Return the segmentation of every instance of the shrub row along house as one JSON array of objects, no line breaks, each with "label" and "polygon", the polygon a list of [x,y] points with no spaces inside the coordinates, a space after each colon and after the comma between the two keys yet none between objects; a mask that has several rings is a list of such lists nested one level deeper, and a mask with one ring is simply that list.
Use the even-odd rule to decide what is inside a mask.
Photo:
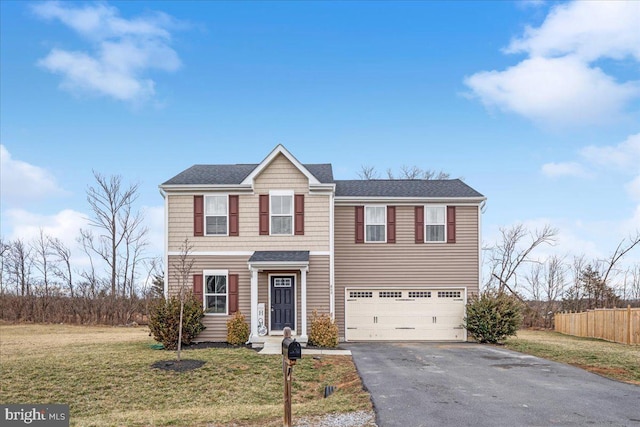
[{"label": "shrub row along house", "polygon": [[189,282],[195,295],[203,301],[205,330],[198,336],[198,341],[225,341],[226,321],[238,310],[245,314],[250,324],[250,341],[259,345],[266,335],[281,335],[284,326],[290,326],[300,341],[306,342],[312,310],[329,314],[338,324],[340,340],[466,340],[466,331],[461,327],[468,295],[478,292],[480,275],[481,209],[485,197],[458,179],[444,180],[334,180],[331,164],[301,164],[283,145],[278,145],[260,164],[194,165],[159,186],[165,202],[165,265],[169,266],[165,279],[165,295],[174,295],[180,290],[175,267],[184,241],[188,239],[194,261]]}]

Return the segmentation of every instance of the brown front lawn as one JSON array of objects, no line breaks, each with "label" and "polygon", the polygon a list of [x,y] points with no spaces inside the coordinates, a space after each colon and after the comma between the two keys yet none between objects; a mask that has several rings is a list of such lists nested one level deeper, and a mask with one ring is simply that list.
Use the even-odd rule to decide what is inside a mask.
[{"label": "brown front lawn", "polygon": [[640,384],[640,346],[630,346],[596,339],[575,337],[551,331],[518,330],[517,337],[507,340],[506,345],[510,349],[555,361],[570,364],[613,379],[634,384]]},{"label": "brown front lawn", "polygon": [[[282,407],[282,372],[281,357],[260,355],[248,348],[210,348],[183,351],[183,358],[202,360],[206,362],[201,368],[186,372],[175,372],[151,368],[154,362],[175,358],[175,353],[149,348],[153,343],[146,328],[122,328],[55,325],[0,325],[0,403],[69,403],[71,412],[71,424],[86,426],[119,425],[135,426],[160,425],[196,426],[205,425],[281,425]],[[342,356],[305,357],[295,366],[293,390],[293,417],[371,410],[370,396],[363,389],[351,358]],[[322,396],[325,385],[337,385],[337,391],[325,400]]]}]

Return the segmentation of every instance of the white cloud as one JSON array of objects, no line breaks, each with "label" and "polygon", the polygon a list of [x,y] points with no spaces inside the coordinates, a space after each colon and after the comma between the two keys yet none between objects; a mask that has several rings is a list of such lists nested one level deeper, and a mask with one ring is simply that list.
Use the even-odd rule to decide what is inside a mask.
[{"label": "white cloud", "polygon": [[555,124],[603,123],[611,120],[623,111],[628,101],[640,95],[640,83],[618,83],[612,78],[597,68],[590,68],[574,57],[556,58],[547,58],[537,57],[522,61],[518,64],[503,71],[487,71],[477,73],[465,79],[465,83],[481,101],[485,106],[497,108],[505,112],[514,112],[537,122]]},{"label": "white cloud", "polygon": [[156,69],[169,72],[176,71],[182,64],[175,50],[170,47],[171,35],[169,29],[178,28],[181,24],[166,14],[157,13],[144,17],[127,20],[120,17],[117,9],[104,4],[87,5],[82,7],[76,7],[56,2],[48,2],[32,7],[36,15],[47,20],[59,20],[91,43],[91,52],[73,51],[55,48],[37,63],[44,68],[62,76],[61,88],[72,92],[105,95],[123,101],[142,101],[155,95],[155,82],[143,75],[149,70]]},{"label": "white cloud", "polygon": [[630,170],[630,171],[640,173],[640,133],[629,136],[625,141],[615,146],[588,146],[581,150],[580,154],[586,161],[603,166],[617,169]]},{"label": "white cloud", "polygon": [[542,168],[542,173],[549,177],[571,176],[578,177],[584,177],[588,175],[584,168],[580,164],[576,162],[572,162],[556,163],[551,162],[543,165]]},{"label": "white cloud", "polygon": [[482,71],[465,78],[464,82],[484,105],[520,115],[541,124],[560,125],[586,125],[606,123],[620,119],[631,101],[640,98],[640,81],[634,80],[620,82],[592,63],[605,57],[616,61],[628,59],[640,62],[640,33],[637,29],[640,12],[640,2],[611,1],[607,2],[586,2],[582,1],[556,5],[550,11],[542,25],[537,28],[527,27],[522,37],[514,39],[504,51],[508,53],[526,53],[528,57],[517,64],[504,70]]},{"label": "white cloud", "polygon": [[593,61],[599,58],[621,59],[630,56],[640,61],[640,32],[639,30],[640,2],[634,1],[576,1],[555,6],[550,12],[541,26],[537,28],[527,27],[524,32],[524,36],[513,40],[505,50],[508,53],[527,53],[534,57],[552,57],[564,55],[573,55],[585,61]]},{"label": "white cloud", "polygon": [[74,267],[82,267],[89,264],[88,258],[79,247],[76,240],[79,235],[80,228],[88,228],[88,220],[85,214],[71,209],[66,209],[52,215],[46,215],[35,213],[22,209],[8,209],[3,215],[8,224],[11,231],[7,238],[10,240],[21,239],[27,242],[38,238],[41,229],[48,236],[60,239],[65,246],[71,250],[72,260]]},{"label": "white cloud", "polygon": [[640,202],[640,175],[637,176],[637,177],[626,185],[626,189],[628,193],[632,199],[633,200]]},{"label": "white cloud", "polygon": [[64,190],[56,183],[56,179],[51,173],[44,169],[26,162],[14,159],[4,145],[0,145],[0,191],[3,206],[17,205],[22,203],[65,194]]}]

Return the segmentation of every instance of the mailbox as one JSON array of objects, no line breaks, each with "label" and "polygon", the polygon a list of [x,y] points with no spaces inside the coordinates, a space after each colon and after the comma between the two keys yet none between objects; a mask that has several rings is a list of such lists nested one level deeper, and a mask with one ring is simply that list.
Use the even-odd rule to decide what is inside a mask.
[{"label": "mailbox", "polygon": [[301,359],[302,353],[301,347],[300,343],[295,340],[289,337],[285,337],[282,342],[282,354],[286,359],[291,360],[296,360]]}]

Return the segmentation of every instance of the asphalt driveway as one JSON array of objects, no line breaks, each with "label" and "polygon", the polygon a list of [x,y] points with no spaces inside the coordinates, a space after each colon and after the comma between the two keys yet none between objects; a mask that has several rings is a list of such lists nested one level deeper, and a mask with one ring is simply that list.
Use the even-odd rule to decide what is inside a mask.
[{"label": "asphalt driveway", "polygon": [[371,393],[379,427],[462,426],[631,426],[640,427],[640,387],[610,380],[574,367],[495,347],[468,343],[357,343],[344,346],[351,350],[355,364],[366,388]]}]

